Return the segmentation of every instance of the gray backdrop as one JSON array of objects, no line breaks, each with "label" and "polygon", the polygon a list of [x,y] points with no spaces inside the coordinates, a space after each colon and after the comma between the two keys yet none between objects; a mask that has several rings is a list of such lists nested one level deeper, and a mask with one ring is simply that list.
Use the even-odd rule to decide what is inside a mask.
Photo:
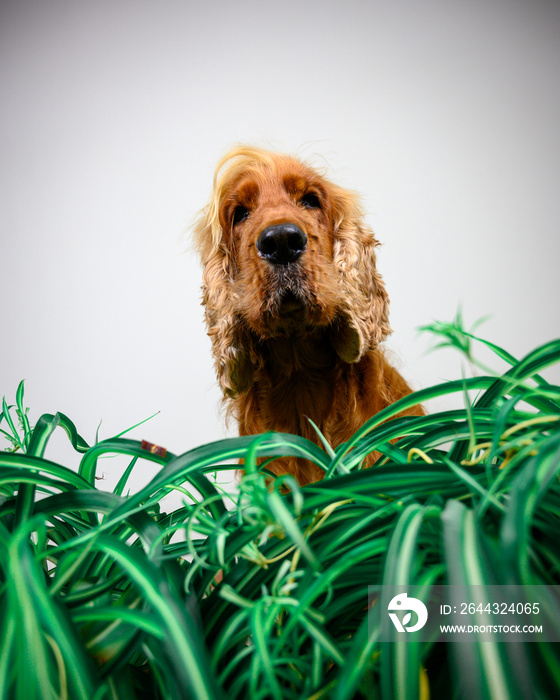
[{"label": "gray backdrop", "polygon": [[[362,193],[370,222],[383,244],[378,263],[391,295],[392,349],[403,372],[416,388],[459,375],[461,363],[453,353],[424,354],[430,340],[417,336],[416,327],[435,319],[450,320],[461,303],[468,323],[485,314],[494,314],[481,333],[520,356],[539,343],[558,335],[560,174],[560,3],[542,0],[447,2],[442,0],[233,2],[16,0],[0,4],[0,181],[1,213],[0,392],[12,402],[19,379],[25,378],[32,423],[42,412],[64,411],[91,442],[101,418],[100,437],[109,437],[157,411],[159,415],[134,433],[178,453],[225,434],[199,299],[200,269],[188,247],[188,225],[209,196],[214,163],[233,143],[244,142],[295,152],[329,169],[332,179]],[[47,456],[66,460],[65,436],[57,436]],[[115,481],[116,462],[103,464],[108,487]]]}]

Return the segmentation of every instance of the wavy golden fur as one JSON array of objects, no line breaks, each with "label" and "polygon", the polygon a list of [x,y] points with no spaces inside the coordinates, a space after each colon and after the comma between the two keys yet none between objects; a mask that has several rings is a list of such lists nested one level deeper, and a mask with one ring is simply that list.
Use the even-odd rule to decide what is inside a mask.
[{"label": "wavy golden fur", "polygon": [[[238,421],[241,436],[272,430],[299,434],[318,442],[309,417],[334,447],[347,440],[368,418],[411,391],[401,376],[388,362],[378,344],[391,332],[388,321],[388,295],[376,265],[377,240],[366,222],[358,195],[328,182],[324,176],[297,158],[242,145],[229,152],[217,166],[211,199],[195,224],[195,243],[203,264],[203,302],[208,332],[211,339],[217,376],[229,410]],[[292,473],[302,485],[322,477],[321,469],[300,459],[281,459],[270,465],[274,473]]]}]

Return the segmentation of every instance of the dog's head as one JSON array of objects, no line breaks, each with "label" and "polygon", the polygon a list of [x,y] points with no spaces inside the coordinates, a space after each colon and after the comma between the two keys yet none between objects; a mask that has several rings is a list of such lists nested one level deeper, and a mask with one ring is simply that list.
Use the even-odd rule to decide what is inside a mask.
[{"label": "dog's head", "polygon": [[220,383],[226,395],[234,396],[248,388],[252,379],[252,369],[259,360],[257,346],[260,341],[282,336],[301,337],[321,331],[344,362],[356,362],[389,333],[387,293],[375,264],[376,240],[371,229],[365,224],[358,196],[331,183],[315,170],[296,158],[249,147],[238,147],[226,155],[217,166],[211,200],[195,224],[195,241],[204,266],[203,300]]}]

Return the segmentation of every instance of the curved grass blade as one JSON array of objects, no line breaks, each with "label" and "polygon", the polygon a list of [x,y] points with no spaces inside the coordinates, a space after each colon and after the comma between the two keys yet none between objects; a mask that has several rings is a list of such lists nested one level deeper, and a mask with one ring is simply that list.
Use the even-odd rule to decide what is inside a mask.
[{"label": "curved grass blade", "polygon": [[487,389],[495,384],[495,379],[491,377],[477,377],[468,379],[452,381],[412,393],[406,396],[379,412],[365,423],[344,446],[344,450],[337,453],[337,459],[330,464],[327,472],[327,476],[333,473],[339,461],[362,440],[365,436],[382,423],[405,411],[418,405],[422,405],[430,400],[455,393],[464,392],[465,388],[469,390]]},{"label": "curved grass blade", "polygon": [[197,626],[188,613],[187,608],[181,608],[171,590],[168,581],[161,571],[137,552],[129,548],[120,541],[106,535],[102,535],[93,541],[92,547],[111,556],[126,572],[135,583],[147,602],[159,618],[165,632],[165,644],[166,652],[175,669],[176,678],[183,684],[185,695],[198,700],[212,700],[223,697],[216,683],[204,651],[204,645]]},{"label": "curved grass blade", "polygon": [[510,576],[515,580],[520,580],[526,584],[534,583],[531,573],[530,563],[531,531],[536,510],[543,497],[560,471],[560,432],[556,432],[541,442],[539,452],[528,461],[513,483],[510,494],[509,506],[501,528],[500,538],[504,559]]},{"label": "curved grass blade", "polygon": [[[522,644],[500,644],[495,636],[484,639],[481,634],[471,643],[458,643],[450,645],[454,654],[456,667],[460,672],[467,693],[474,697],[486,698],[503,697],[530,697],[534,689],[531,684],[532,675],[527,665],[527,658],[519,654]],[[478,526],[473,512],[457,501],[449,501],[442,516],[445,555],[449,582],[457,593],[457,599],[451,602],[458,605],[461,600],[477,600],[487,586],[497,583],[497,565],[495,552],[488,544]],[[486,598],[480,601],[484,605],[491,600]],[[494,564],[488,551],[493,551]]]},{"label": "curved grass blade", "polygon": [[[423,556],[419,552],[419,540],[421,527],[425,518],[439,516],[441,509],[435,506],[425,507],[412,503],[402,512],[395,526],[390,542],[384,569],[383,584],[394,588],[404,586],[408,588],[416,583],[415,578],[416,572],[421,569]],[[392,634],[396,637],[394,642],[385,646],[381,655],[381,685],[384,697],[399,700],[415,700],[419,697],[422,669],[421,662],[423,645],[416,641],[402,641],[397,639],[397,632],[391,628],[388,617],[384,615],[382,625],[386,627],[385,634]],[[386,610],[389,604],[385,588],[379,604],[382,610]]]},{"label": "curved grass blade", "polygon": [[[189,479],[194,472],[215,471],[217,462],[227,462],[244,458],[247,449],[254,442],[256,435],[236,438],[229,438],[196,448],[177,457],[173,457],[144,488],[129,497],[128,505],[132,508],[153,496],[159,490],[171,484]],[[295,456],[310,460],[326,468],[328,456],[312,442],[298,436],[279,433],[269,435],[257,448],[258,456]],[[138,443],[132,443],[129,454],[137,454]],[[90,462],[84,466],[84,475],[90,478]],[[160,461],[156,456],[152,455],[149,459]]]},{"label": "curved grass blade", "polygon": [[90,700],[96,687],[91,661],[84,653],[73,626],[64,611],[50,595],[44,581],[44,572],[38,567],[28,542],[30,531],[42,527],[41,520],[33,519],[15,532],[9,547],[9,560],[8,601],[21,625],[16,626],[16,645],[20,668],[27,668],[29,672],[16,675],[17,697],[45,697],[48,689],[56,687],[54,679],[60,676],[60,670],[53,660],[47,635],[51,637],[60,650],[69,689],[61,689],[61,694],[68,693],[77,700]]},{"label": "curved grass blade", "polygon": [[29,412],[24,406],[23,400],[24,396],[24,380],[22,380],[18,386],[16,393],[16,402],[18,417],[19,418],[24,436],[23,441],[25,449],[27,447],[30,437],[31,429],[27,413]]},{"label": "curved grass blade", "polygon": [[42,472],[48,474],[53,477],[61,490],[72,488],[91,488],[91,484],[83,479],[81,476],[72,470],[58,464],[42,458],[20,453],[5,453],[0,453],[0,467],[5,468],[21,469],[31,474],[31,479],[36,474]]}]

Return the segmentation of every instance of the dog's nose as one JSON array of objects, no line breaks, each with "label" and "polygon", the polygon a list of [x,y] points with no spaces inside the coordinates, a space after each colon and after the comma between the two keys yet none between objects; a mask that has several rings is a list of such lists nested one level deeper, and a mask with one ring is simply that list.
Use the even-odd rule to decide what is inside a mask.
[{"label": "dog's nose", "polygon": [[307,243],[307,238],[305,234],[297,225],[290,223],[283,223],[265,228],[261,233],[257,242],[257,248],[261,256],[269,262],[276,265],[285,265],[296,261],[305,250]]}]

